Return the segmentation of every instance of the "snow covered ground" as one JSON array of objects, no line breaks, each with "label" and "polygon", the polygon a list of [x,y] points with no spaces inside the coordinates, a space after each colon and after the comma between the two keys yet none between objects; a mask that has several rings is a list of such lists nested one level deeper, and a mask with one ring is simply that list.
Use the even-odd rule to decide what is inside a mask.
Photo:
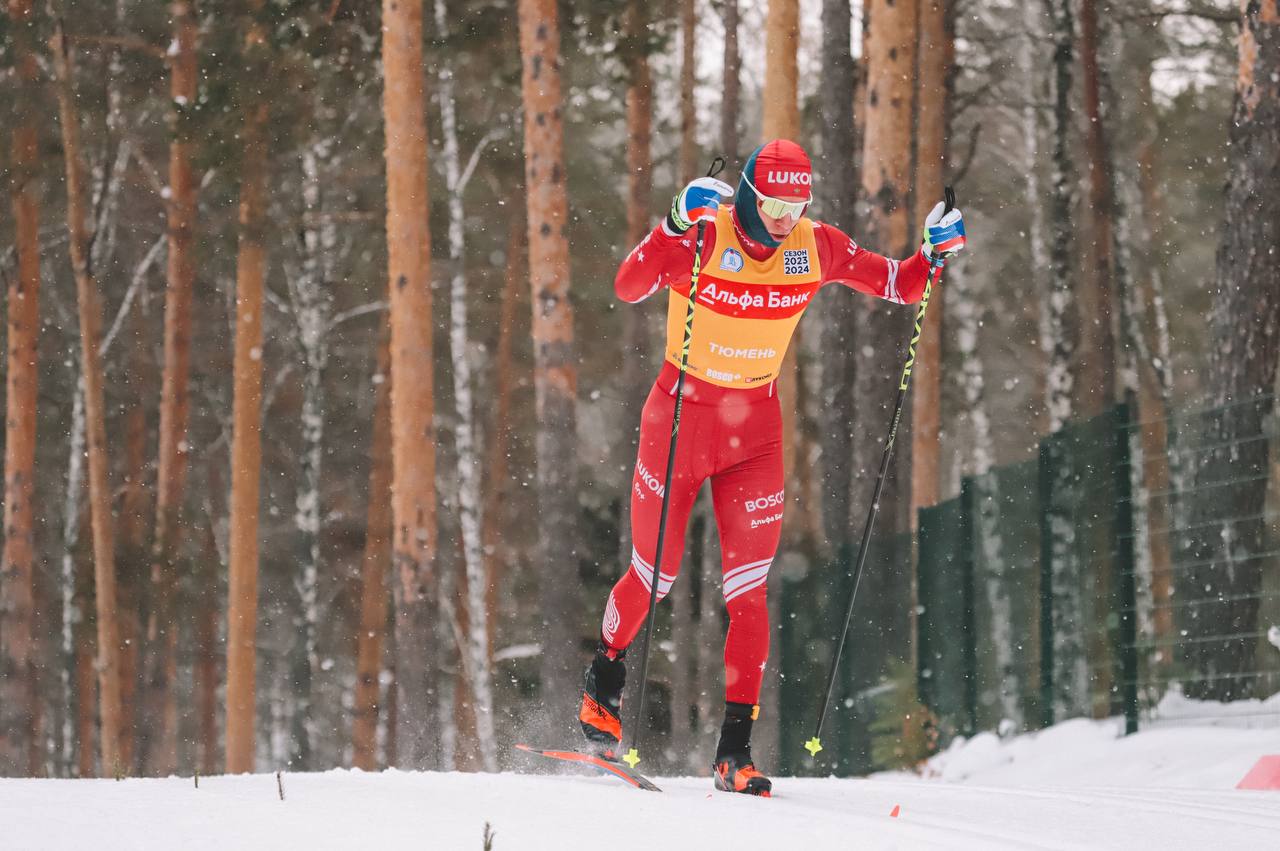
[{"label": "snow covered ground", "polygon": [[1261,755],[1280,753],[1280,702],[1239,713],[1234,726],[1176,726],[1170,718],[1130,738],[1118,737],[1119,721],[1069,721],[1044,731],[1002,741],[989,733],[958,744],[931,760],[923,776],[886,774],[867,779],[776,778],[774,799],[763,800],[712,792],[708,778],[656,778],[664,793],[640,792],[604,776],[554,774],[559,763],[528,756],[528,773],[495,775],[341,771],[283,776],[283,802],[273,774],[201,778],[198,790],[191,778],[108,780],[0,780],[0,847],[7,849],[328,849],[482,849],[484,825],[490,823],[495,851],[586,847],[613,851],[729,848],[734,849],[1013,849],[1280,849],[1280,792],[1241,791],[1233,788]]}]

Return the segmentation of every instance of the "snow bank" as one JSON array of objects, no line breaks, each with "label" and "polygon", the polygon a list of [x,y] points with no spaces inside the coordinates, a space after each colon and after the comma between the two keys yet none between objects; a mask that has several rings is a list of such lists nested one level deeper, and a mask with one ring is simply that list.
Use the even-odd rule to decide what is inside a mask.
[{"label": "snow bank", "polygon": [[[1001,740],[993,733],[982,733],[968,740],[959,739],[923,766],[921,778],[999,786],[1047,785],[1081,787],[1114,786],[1232,789],[1263,754],[1280,754],[1280,693],[1265,701],[1251,700],[1225,704],[1191,700],[1171,690],[1135,735],[1123,737],[1123,718],[1101,720],[1072,719],[1045,730]],[[878,776],[900,778],[914,775],[891,773]]]}]

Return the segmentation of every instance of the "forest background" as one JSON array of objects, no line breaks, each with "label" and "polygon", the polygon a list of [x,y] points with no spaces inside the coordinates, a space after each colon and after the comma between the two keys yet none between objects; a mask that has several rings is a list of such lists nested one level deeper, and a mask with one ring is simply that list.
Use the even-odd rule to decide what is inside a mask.
[{"label": "forest background", "polygon": [[[628,490],[640,404],[656,367],[664,299],[619,305],[610,285],[619,260],[660,217],[676,189],[723,154],[732,180],[756,143],[783,135],[805,144],[815,159],[815,215],[877,252],[905,258],[944,182],[956,188],[971,247],[948,267],[929,314],[907,429],[880,514],[884,535],[909,532],[917,509],[957,493],[962,477],[1033,456],[1041,436],[1136,392],[1147,416],[1274,390],[1280,298],[1275,268],[1280,49],[1275,2],[1042,0],[847,1],[422,0],[305,0],[9,2],[0,28],[6,205],[0,228],[7,293],[5,551],[0,583],[0,772],[77,776],[385,766],[491,769],[513,764],[506,747],[521,736],[567,736],[606,591],[625,564]],[[774,612],[817,633],[804,669],[768,672],[758,755],[778,746],[780,692],[825,670],[844,604],[829,562],[860,530],[915,312],[830,289],[820,295],[788,357],[788,516],[774,584],[809,582],[807,606]],[[721,609],[714,525],[703,506],[694,515],[682,586],[661,612],[652,722],[665,733],[655,762],[676,770],[703,770],[719,723]],[[879,583],[871,568],[855,653],[877,660],[849,689],[898,683],[912,660],[912,584]]]}]

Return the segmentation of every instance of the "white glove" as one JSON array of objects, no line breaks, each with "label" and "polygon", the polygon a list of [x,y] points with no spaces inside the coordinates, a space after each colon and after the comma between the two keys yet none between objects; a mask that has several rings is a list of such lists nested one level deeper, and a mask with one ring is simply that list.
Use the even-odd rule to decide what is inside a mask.
[{"label": "white glove", "polygon": [[961,210],[954,208],[944,214],[945,206],[943,202],[938,202],[926,219],[923,229],[923,251],[931,261],[936,254],[945,259],[963,249],[967,243]]},{"label": "white glove", "polygon": [[714,221],[722,199],[731,197],[735,192],[729,185],[715,178],[709,177],[701,177],[692,181],[674,197],[668,224],[675,233],[683,233],[699,221]]}]

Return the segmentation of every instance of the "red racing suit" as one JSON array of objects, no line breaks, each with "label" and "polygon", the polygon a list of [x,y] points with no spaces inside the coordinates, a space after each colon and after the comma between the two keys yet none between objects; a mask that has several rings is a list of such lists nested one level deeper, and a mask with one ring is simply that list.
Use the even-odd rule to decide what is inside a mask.
[{"label": "red racing suit", "polygon": [[[775,379],[795,326],[818,288],[832,282],[902,304],[921,300],[930,264],[921,252],[901,262],[864,250],[838,229],[804,218],[777,249],[761,245],[742,233],[731,207],[725,206],[706,228],[678,441],[670,489],[667,528],[659,572],[658,598],[665,597],[679,572],[689,515],[703,482],[709,479],[722,549],[723,592],[731,621],[725,643],[725,700],[757,704],[769,647],[766,581],[778,545],[785,498],[782,453],[782,420]],[[607,598],[601,634],[606,646],[621,651],[633,641],[648,612],[678,373],[693,262],[695,231],[673,235],[663,222],[636,246],[620,267],[614,284],[617,296],[635,303],[664,288],[669,290],[667,359],[643,409],[638,453],[631,493],[632,554],[630,564]]]}]

